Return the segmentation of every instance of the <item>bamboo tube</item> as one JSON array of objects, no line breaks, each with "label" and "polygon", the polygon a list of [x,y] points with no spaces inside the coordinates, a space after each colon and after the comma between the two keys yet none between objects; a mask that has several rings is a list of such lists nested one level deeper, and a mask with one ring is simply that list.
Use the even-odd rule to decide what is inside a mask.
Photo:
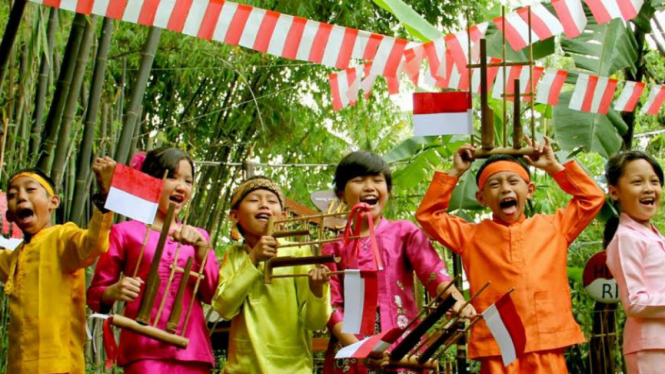
[{"label": "bamboo tube", "polygon": [[[201,280],[204,278],[203,273],[209,256],[207,252],[201,263],[199,271],[201,275],[197,278],[192,294],[196,296]],[[193,304],[197,297],[192,297],[189,305],[187,313],[181,333],[181,336],[184,336],[187,330],[188,322],[192,312]]]},{"label": "bamboo tube", "polygon": [[515,98],[514,102],[513,125],[513,149],[520,149],[523,135],[522,134],[521,114],[520,95],[520,80],[515,78],[514,83],[514,90]]},{"label": "bamboo tube", "polygon": [[135,321],[148,326],[150,323],[151,312],[154,305],[156,296],[161,282],[159,276],[158,271],[165,244],[170,228],[170,222],[172,222],[175,209],[175,204],[171,203],[165,218],[162,230],[152,262],[148,279],[146,283],[145,290],[137,316]]},{"label": "bamboo tube", "polygon": [[481,72],[480,82],[481,92],[480,94],[481,98],[481,148],[488,151],[494,147],[494,115],[492,110],[488,104],[488,92],[487,88],[488,84],[487,67],[487,59],[486,40],[481,38],[480,43],[480,63],[479,67]]},{"label": "bamboo tube", "polygon": [[187,348],[189,341],[188,339],[181,336],[169,333],[151,326],[142,325],[132,319],[119,315],[114,315],[111,320],[112,324],[118,327],[129,330],[138,334],[149,337],[156,340],[182,348]]},{"label": "bamboo tube", "polygon": [[174,303],[174,307],[167,323],[166,329],[168,332],[175,333],[178,327],[182,310],[182,304],[184,293],[186,289],[190,274],[191,269],[193,262],[193,257],[189,257],[187,261],[178,291]]}]

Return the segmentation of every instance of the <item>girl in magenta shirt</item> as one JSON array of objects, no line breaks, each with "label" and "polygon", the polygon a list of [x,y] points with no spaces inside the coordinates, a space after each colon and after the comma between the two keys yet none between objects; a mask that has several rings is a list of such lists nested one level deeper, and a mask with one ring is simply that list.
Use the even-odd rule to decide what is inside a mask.
[{"label": "girl in magenta shirt", "polygon": [[[115,301],[127,302],[125,316],[133,319],[137,314],[162,226],[167,223],[174,234],[167,239],[159,269],[161,283],[156,299],[156,305],[160,304],[164,294],[168,293],[166,303],[157,326],[164,329],[169,318],[175,297],[183,274],[177,271],[170,290],[166,289],[177,246],[182,245],[177,260],[178,267],[184,268],[189,257],[194,257],[192,271],[199,272],[203,257],[208,256],[203,271],[205,277],[199,286],[197,294],[192,294],[196,277],[190,277],[183,301],[183,311],[177,333],[181,333],[191,299],[195,298],[185,336],[190,339],[187,349],[181,349],[126,330],[121,331],[117,364],[124,368],[124,374],[162,373],[183,374],[198,374],[209,373],[214,364],[211,344],[201,303],[211,303],[218,281],[219,267],[213,251],[208,250],[209,235],[203,229],[183,225],[174,219],[191,198],[194,178],[194,167],[192,159],[184,152],[175,148],[160,148],[148,152],[144,160],[134,158],[132,166],[160,180],[168,169],[168,174],[160,199],[158,211],[149,236],[136,278],[132,278],[139,256],[147,228],[142,222],[129,221],[114,225],[110,232],[110,250],[99,259],[91,285],[87,293],[87,302],[90,308],[98,312],[108,312]],[[177,204],[173,222],[164,222],[170,202]],[[156,318],[157,310],[155,306],[151,319]]]},{"label": "girl in magenta shirt", "polygon": [[[366,151],[352,152],[342,159],[336,169],[334,182],[337,195],[347,206],[352,207],[359,203],[370,204],[378,248],[384,268],[378,272],[378,307],[375,324],[375,333],[387,331],[395,327],[405,328],[411,319],[417,316],[418,308],[415,298],[414,272],[430,294],[435,296],[445,288],[451,280],[443,263],[423,231],[410,221],[388,221],[382,217],[383,210],[389,198],[392,186],[391,173],[387,163],[377,155]],[[339,276],[331,276],[330,283],[333,312],[327,326],[333,334],[324,366],[324,373],[368,373],[367,369],[355,359],[334,360],[334,354],[341,347],[358,341],[362,336],[342,333],[344,313],[344,302],[343,279]],[[354,241],[345,246],[340,242],[334,242],[323,247],[323,254],[333,254],[342,258],[340,264],[328,264],[331,271],[355,268],[370,270],[375,269],[375,261],[370,244],[368,221],[364,221],[363,226],[360,231],[359,248],[356,259],[350,265],[349,256],[355,245]],[[475,316],[475,310],[469,305],[462,313],[463,318]],[[458,301],[454,309],[458,311],[464,299],[457,291],[453,290]]]}]

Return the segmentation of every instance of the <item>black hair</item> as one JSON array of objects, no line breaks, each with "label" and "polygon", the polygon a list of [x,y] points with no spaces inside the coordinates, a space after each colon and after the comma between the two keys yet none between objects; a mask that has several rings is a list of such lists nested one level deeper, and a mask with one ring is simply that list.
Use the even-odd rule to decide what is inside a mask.
[{"label": "black hair", "polygon": [[7,190],[9,190],[9,185],[11,180],[17,175],[24,172],[37,174],[39,176],[46,181],[53,191],[56,192],[56,189],[54,181],[46,174],[41,170],[36,168],[26,168],[18,171],[12,174],[9,178],[7,184]]},{"label": "black hair", "polygon": [[335,191],[337,195],[341,194],[344,190],[348,181],[359,176],[382,174],[386,181],[388,192],[392,190],[392,175],[388,164],[380,156],[368,151],[356,151],[348,154],[339,162],[336,168],[334,179]]},{"label": "black hair", "polygon": [[510,155],[502,154],[496,154],[498,155],[493,155],[488,158],[481,166],[478,170],[476,176],[476,184],[479,184],[479,179],[482,173],[485,169],[487,167],[491,164],[500,161],[508,161],[516,163],[523,167],[529,177],[531,176],[529,169],[525,163],[522,158],[518,158],[514,156]]},{"label": "black hair", "polygon": [[166,170],[168,170],[168,175],[171,176],[175,175],[178,171],[180,162],[183,160],[187,160],[190,164],[192,169],[192,176],[195,177],[195,168],[193,160],[188,154],[178,148],[168,147],[161,147],[152,150],[147,153],[141,168],[141,171],[156,178],[162,179]]},{"label": "black hair", "polygon": [[[661,187],[663,186],[664,180],[663,170],[659,163],[651,156],[644,152],[632,150],[615,154],[608,160],[605,173],[606,180],[609,186],[617,186],[620,178],[623,174],[628,163],[638,160],[645,160],[651,165],[656,175],[658,176]],[[605,225],[603,236],[603,247],[606,248],[613,238],[618,228],[619,220],[617,216],[613,215],[608,220]]]}]

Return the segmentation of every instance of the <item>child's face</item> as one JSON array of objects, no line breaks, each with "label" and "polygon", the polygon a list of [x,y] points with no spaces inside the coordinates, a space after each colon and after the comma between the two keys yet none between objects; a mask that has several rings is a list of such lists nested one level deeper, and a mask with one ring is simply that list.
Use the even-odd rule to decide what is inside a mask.
[{"label": "child's face", "polygon": [[359,176],[349,180],[346,184],[344,190],[339,198],[346,203],[350,209],[359,203],[368,203],[372,208],[371,212],[374,220],[378,219],[381,215],[389,197],[388,188],[385,177],[382,174],[372,175]]},{"label": "child's face", "polygon": [[531,198],[536,186],[532,183],[528,183],[517,174],[509,171],[503,171],[494,174],[489,177],[481,188],[476,194],[476,198],[481,205],[487,206],[492,210],[493,214],[504,222],[511,223],[518,221],[523,213],[526,202],[526,200]]},{"label": "child's face", "polygon": [[191,165],[186,159],[180,161],[177,172],[173,175],[168,175],[164,185],[160,199],[159,208],[159,212],[164,215],[166,214],[170,203],[174,203],[176,207],[175,213],[177,214],[189,200],[192,194],[193,178],[193,173]]},{"label": "child's face", "polygon": [[631,161],[625,166],[622,174],[619,178],[616,186],[610,186],[609,190],[611,198],[620,203],[622,211],[637,221],[643,224],[648,224],[657,211],[661,198],[661,187],[659,179],[652,167],[646,160],[639,159]]},{"label": "child's face", "polygon": [[271,191],[264,189],[258,189],[251,192],[244,197],[239,204],[237,209],[231,210],[230,215],[231,220],[242,228],[243,237],[258,239],[265,234],[267,227],[268,219],[271,215],[277,219],[282,219],[284,216],[281,204],[277,195]]},{"label": "child's face", "polygon": [[29,236],[33,236],[43,229],[50,226],[51,218],[51,213],[59,206],[60,200],[56,195],[49,197],[48,192],[35,180],[27,176],[21,176],[12,181],[7,192],[7,197],[8,209],[6,214],[9,221],[16,223],[25,235]]}]

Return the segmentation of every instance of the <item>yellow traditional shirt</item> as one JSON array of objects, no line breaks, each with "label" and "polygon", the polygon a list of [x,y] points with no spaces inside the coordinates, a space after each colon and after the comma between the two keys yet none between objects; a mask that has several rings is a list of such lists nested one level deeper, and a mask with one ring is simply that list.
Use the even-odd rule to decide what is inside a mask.
[{"label": "yellow traditional shirt", "polygon": [[[213,306],[225,320],[231,320],[230,338],[228,352],[228,360],[222,373],[268,373],[311,374],[313,369],[311,341],[311,330],[324,330],[331,312],[329,286],[324,286],[324,297],[318,298],[310,292],[307,277],[284,278],[273,279],[271,284],[264,284],[264,262],[255,267],[243,245],[237,245],[226,251],[220,270],[219,285],[216,296],[213,300]],[[277,248],[278,256],[293,256],[297,257],[312,256],[311,251],[305,247],[293,247],[289,248]],[[306,274],[313,266],[304,266],[275,268],[272,274]]]},{"label": "yellow traditional shirt", "polygon": [[67,373],[72,374],[83,374],[85,370],[83,351],[86,337],[85,326],[86,321],[85,306],[85,267],[93,264],[96,257],[109,249],[109,234],[114,213],[101,214],[96,208],[87,231],[71,223],[50,227],[42,230],[14,251],[0,250],[0,281],[5,283],[5,290],[9,295],[10,323],[8,329],[9,340],[7,373],[16,374]]}]

